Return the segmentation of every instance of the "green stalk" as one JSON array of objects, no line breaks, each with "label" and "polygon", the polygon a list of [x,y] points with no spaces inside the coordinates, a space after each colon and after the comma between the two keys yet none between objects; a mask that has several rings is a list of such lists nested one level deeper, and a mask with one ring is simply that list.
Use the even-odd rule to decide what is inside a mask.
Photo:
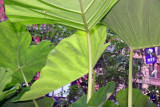
[{"label": "green stalk", "polygon": [[81,10],[82,14],[81,12],[82,16],[82,17],[84,24],[84,26],[86,31],[88,42],[88,47],[89,61],[89,71],[88,86],[87,99],[87,103],[88,103],[92,95],[92,53],[91,44],[90,33],[88,27],[87,22],[85,18],[85,14],[83,9],[82,0],[79,0]]},{"label": "green stalk", "polygon": [[131,49],[130,53],[129,66],[129,76],[128,89],[128,107],[132,107],[132,63],[133,53],[133,49]]},{"label": "green stalk", "polygon": [[87,104],[92,96],[92,83],[93,85],[92,80],[92,55],[91,46],[90,35],[91,34],[87,33],[88,38],[88,42],[89,56],[89,72],[88,85],[88,90],[87,95],[88,93],[87,98]]},{"label": "green stalk", "polygon": [[29,85],[23,72],[21,68],[20,70],[22,75],[24,79],[26,85],[28,88]]},{"label": "green stalk", "polygon": [[[23,72],[21,68],[20,69],[21,73],[24,79],[26,85],[28,88],[29,85]],[[35,106],[35,107],[39,107],[35,99],[34,98],[33,102]]]},{"label": "green stalk", "polygon": [[33,100],[33,102],[35,106],[35,107],[39,107],[36,101],[37,100]]}]

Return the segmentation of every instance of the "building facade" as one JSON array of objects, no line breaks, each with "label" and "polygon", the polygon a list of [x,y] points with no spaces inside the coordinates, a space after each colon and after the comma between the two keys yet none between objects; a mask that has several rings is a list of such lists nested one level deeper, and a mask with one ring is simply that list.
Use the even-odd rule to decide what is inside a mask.
[{"label": "building facade", "polygon": [[[146,64],[146,60],[145,55],[138,55],[136,52],[133,57],[138,59],[143,60],[144,63],[143,64],[141,68],[141,72],[143,72],[139,75],[141,76],[142,76],[142,80],[137,80],[137,83],[139,83],[139,88],[143,88],[147,89],[149,86],[150,85],[160,86],[160,47],[155,47],[155,56],[157,60],[157,61],[156,63]],[[138,75],[140,74],[136,74]]]}]

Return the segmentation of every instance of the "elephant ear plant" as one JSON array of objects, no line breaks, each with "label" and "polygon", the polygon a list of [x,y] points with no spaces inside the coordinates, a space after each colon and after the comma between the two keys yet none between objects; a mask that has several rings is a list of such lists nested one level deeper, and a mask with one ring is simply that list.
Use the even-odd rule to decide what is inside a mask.
[{"label": "elephant ear plant", "polygon": [[146,48],[151,47],[160,46],[160,36],[159,38],[160,33],[159,28],[160,30],[160,14],[159,9],[160,11],[160,5],[159,7],[160,1],[158,0],[120,0],[112,9],[103,20],[103,23],[111,29],[125,42],[131,47],[130,57],[129,72],[129,82],[128,101],[128,107],[132,107],[132,62],[133,50]]},{"label": "elephant ear plant", "polygon": [[[17,84],[15,83],[20,83],[25,82],[26,86],[28,86],[28,82],[30,82],[37,71],[40,71],[42,68],[46,63],[46,58],[49,53],[54,47],[55,46],[49,46],[52,44],[48,41],[43,41],[37,45],[30,46],[31,41],[32,39],[30,33],[27,31],[25,26],[18,23],[12,23],[9,21],[5,21],[0,23],[0,59],[1,59],[0,63],[0,67],[4,67],[9,69],[10,68],[12,70],[4,70],[1,68],[0,82],[1,91],[6,88],[8,89],[9,88],[7,84],[11,82],[12,84],[11,86]],[[15,89],[13,90],[11,89],[10,91],[5,91],[1,93],[0,94],[0,99],[5,97],[11,93],[11,90],[14,92],[16,91]],[[6,84],[7,86],[3,85]],[[7,77],[7,81],[6,79]],[[12,82],[11,80],[12,78]],[[5,80],[5,84],[4,82]]]},{"label": "elephant ear plant", "polygon": [[28,1],[20,0],[5,0],[5,7],[6,13],[9,19],[14,22],[20,22],[24,24],[35,24],[48,23],[52,24],[55,23],[61,24],[73,27],[82,30],[77,32],[70,37],[61,41],[55,49],[48,55],[47,62],[46,66],[42,69],[40,79],[31,86],[29,91],[27,91],[18,97],[13,100],[18,101],[31,100],[37,98],[63,86],[77,79],[85,74],[89,73],[89,83],[88,88],[87,103],[92,95],[92,74],[93,68],[102,53],[109,44],[104,44],[106,37],[106,27],[99,25],[95,26],[101,19],[114,5],[118,0],[68,0],[70,1],[64,0],[26,0]]},{"label": "elephant ear plant", "polygon": [[46,58],[48,54],[54,47],[55,46],[48,47],[52,44],[48,41],[43,41],[37,45],[30,46],[31,41],[32,39],[30,33],[27,31],[25,26],[20,24],[21,23],[12,23],[9,21],[5,21],[0,23],[0,59],[1,59],[0,63],[0,67],[7,67],[11,69],[13,73],[13,83],[20,83],[24,82],[24,78],[27,83],[32,80],[33,77],[37,71],[40,71],[45,64]]}]

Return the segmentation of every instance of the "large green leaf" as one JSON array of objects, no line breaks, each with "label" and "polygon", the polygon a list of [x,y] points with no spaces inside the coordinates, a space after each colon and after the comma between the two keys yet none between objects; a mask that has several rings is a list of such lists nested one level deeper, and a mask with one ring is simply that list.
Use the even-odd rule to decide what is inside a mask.
[{"label": "large green leaf", "polygon": [[0,101],[1,101],[7,96],[15,92],[18,87],[17,86],[12,88],[13,89],[6,90],[4,91],[5,88],[7,84],[11,83],[12,79],[12,77],[13,73],[12,73],[11,69],[7,68],[0,68]]},{"label": "large green leaf", "polygon": [[26,27],[21,25],[21,24],[16,23],[12,23],[8,21],[6,21],[0,23],[0,59],[1,59],[0,63],[0,67],[7,67],[11,69],[13,73],[13,80],[15,83],[18,82],[20,83],[24,81],[23,77],[20,71],[20,69],[23,71],[26,77],[28,82],[31,80],[36,72],[41,70],[42,68],[46,63],[46,58],[48,54],[53,48],[53,46],[50,47],[51,43],[47,41],[44,41],[39,44],[40,45],[30,46],[31,41],[31,37],[29,33],[26,29]]},{"label": "large green leaf", "polygon": [[[10,99],[8,100],[4,103],[5,104],[0,105],[0,107],[35,107],[34,103],[33,102],[33,101],[20,102],[14,103],[11,102],[11,99]],[[44,98],[37,99],[36,101],[39,106],[40,107],[52,107],[54,103],[54,100],[52,98],[46,97],[42,97]]]},{"label": "large green leaf", "polygon": [[[136,89],[133,89],[133,96],[134,94],[133,98],[132,102],[133,100],[133,106],[136,107],[156,107],[156,105],[152,102],[149,100],[148,96],[143,95],[140,90]],[[117,95],[117,97],[116,97],[119,104],[119,106],[117,107],[127,107],[128,105],[128,100],[127,102],[128,97],[127,99],[128,95],[128,89],[124,89],[126,90],[120,90]],[[110,102],[107,101],[105,105],[103,106],[105,107],[109,107],[107,106],[111,107],[115,107],[117,106],[113,103],[109,101]]]},{"label": "large green leaf", "polygon": [[[62,24],[76,28],[83,30],[85,30],[84,25],[82,18],[82,14],[79,0],[5,0],[5,10],[7,15],[11,21],[17,22],[21,22],[26,24],[30,24],[51,23],[57,23]],[[88,27],[90,29],[107,13],[118,0],[82,0],[82,3],[85,16]]]},{"label": "large green leaf", "polygon": [[[47,62],[46,66],[42,69],[40,79],[31,86],[30,91],[26,92],[22,97],[20,100],[28,100],[35,99],[50,92],[59,88],[75,80],[88,73],[89,64],[88,63],[89,58],[88,57],[88,49],[86,32],[81,31],[77,31],[76,33],[69,37],[62,40],[50,54],[48,55]],[[93,68],[103,52],[109,44],[110,43],[104,44],[107,35],[105,26],[97,25],[90,31],[91,37],[92,46],[92,50]]]},{"label": "large green leaf", "polygon": [[105,103],[115,90],[115,83],[113,82],[109,82],[109,84],[108,82],[106,86],[99,89],[91,98],[88,103],[88,107],[100,107]]},{"label": "large green leaf", "polygon": [[160,32],[160,17],[160,11],[159,13],[160,7],[160,0],[120,0],[111,10],[105,18],[104,17],[103,23],[109,27],[111,29],[117,34],[118,34],[121,39],[134,49],[146,48],[147,47],[160,46],[160,36],[159,38]]}]

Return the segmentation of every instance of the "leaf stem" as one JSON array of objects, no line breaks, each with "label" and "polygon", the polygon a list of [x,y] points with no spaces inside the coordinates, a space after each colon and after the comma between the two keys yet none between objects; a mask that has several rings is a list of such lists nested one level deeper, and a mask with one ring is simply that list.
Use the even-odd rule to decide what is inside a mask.
[{"label": "leaf stem", "polygon": [[87,104],[92,96],[92,55],[91,46],[90,35],[91,34],[87,33],[88,38],[88,42],[89,56],[89,72],[88,85],[88,90],[87,95],[88,93],[87,98]]},{"label": "leaf stem", "polygon": [[34,98],[33,102],[35,106],[35,107],[39,107],[35,99]]},{"label": "leaf stem", "polygon": [[92,95],[92,55],[91,42],[90,33],[88,27],[87,22],[85,18],[85,14],[83,8],[82,0],[79,0],[81,12],[82,12],[82,17],[84,24],[85,29],[86,31],[88,43],[88,48],[89,62],[89,71],[88,86],[87,99],[87,103],[88,103]]},{"label": "leaf stem", "polygon": [[21,68],[20,69],[21,73],[24,79],[26,85],[28,88],[29,85],[23,72]]},{"label": "leaf stem", "polygon": [[132,61],[133,53],[133,49],[131,49],[130,53],[129,66],[129,76],[128,89],[128,107],[132,107]]},{"label": "leaf stem", "polygon": [[[24,79],[26,85],[28,88],[29,85],[23,72],[21,68],[20,69],[21,73]],[[34,98],[33,102],[35,106],[35,107],[39,107],[35,99]]]}]

